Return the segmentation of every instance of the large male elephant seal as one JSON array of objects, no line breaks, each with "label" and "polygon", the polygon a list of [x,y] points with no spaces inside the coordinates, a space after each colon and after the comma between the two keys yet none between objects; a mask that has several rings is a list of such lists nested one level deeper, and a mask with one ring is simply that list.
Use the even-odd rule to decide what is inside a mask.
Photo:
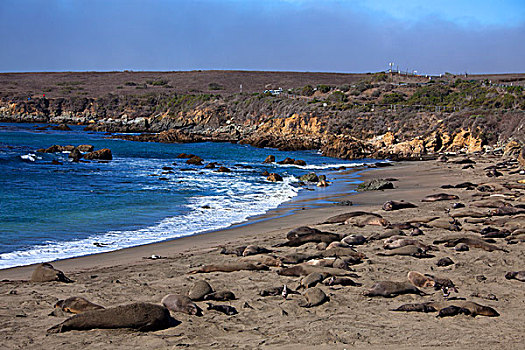
[{"label": "large male elephant seal", "polygon": [[167,328],[170,326],[171,319],[169,311],[166,307],[148,303],[141,302],[104,309],[90,311],[80,314],[72,316],[63,322],[48,329],[47,333],[60,333],[72,330],[108,329],[121,328],[129,328],[141,331],[149,331]]},{"label": "large male elephant seal", "polygon": [[47,282],[56,281],[68,283],[72,283],[73,281],[67,277],[65,275],[62,271],[55,269],[51,264],[47,263],[43,263],[38,265],[34,271],[31,277],[31,281],[36,282]]}]

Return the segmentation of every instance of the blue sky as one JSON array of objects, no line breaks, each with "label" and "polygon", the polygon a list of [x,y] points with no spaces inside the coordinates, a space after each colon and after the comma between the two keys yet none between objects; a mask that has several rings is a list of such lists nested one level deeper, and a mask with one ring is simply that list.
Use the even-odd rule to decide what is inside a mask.
[{"label": "blue sky", "polygon": [[309,71],[364,72],[386,70],[390,61],[400,68],[431,74],[447,72],[464,73],[525,72],[525,0],[479,0],[475,1],[449,0],[402,1],[372,0],[169,0],[0,0],[0,71],[166,70],[221,69]]}]

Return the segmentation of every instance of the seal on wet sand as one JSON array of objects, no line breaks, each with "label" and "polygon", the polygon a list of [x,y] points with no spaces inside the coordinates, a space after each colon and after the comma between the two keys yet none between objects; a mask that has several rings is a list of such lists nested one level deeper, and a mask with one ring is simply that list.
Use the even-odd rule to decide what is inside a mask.
[{"label": "seal on wet sand", "polygon": [[425,202],[433,202],[447,200],[456,200],[460,198],[456,195],[452,195],[444,193],[437,193],[439,194],[435,194],[429,195],[425,197],[420,201]]}]

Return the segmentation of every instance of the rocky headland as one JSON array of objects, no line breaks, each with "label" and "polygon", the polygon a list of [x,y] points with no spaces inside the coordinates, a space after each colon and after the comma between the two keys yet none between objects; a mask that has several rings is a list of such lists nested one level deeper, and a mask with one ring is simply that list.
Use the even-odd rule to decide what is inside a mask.
[{"label": "rocky headland", "polygon": [[[137,141],[174,142],[194,142],[209,141],[242,143],[260,147],[273,147],[286,150],[319,149],[324,155],[348,159],[370,158],[413,159],[428,158],[443,152],[478,152],[497,150],[519,155],[525,142],[525,96],[524,91],[525,75],[473,76],[468,77],[447,75],[440,77],[406,76],[385,73],[359,74],[238,72],[202,72],[149,73],[114,73],[52,73],[2,74],[2,83],[6,88],[0,98],[0,121],[69,124],[82,124],[87,130],[117,133],[139,133],[134,135],[115,135],[111,136]],[[105,86],[100,82],[106,77]]]}]

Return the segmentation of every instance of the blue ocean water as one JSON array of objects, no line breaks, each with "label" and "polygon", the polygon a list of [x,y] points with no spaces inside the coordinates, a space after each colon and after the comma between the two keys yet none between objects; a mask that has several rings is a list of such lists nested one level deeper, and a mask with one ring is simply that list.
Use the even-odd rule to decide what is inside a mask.
[{"label": "blue ocean water", "polygon": [[[264,213],[297,196],[302,189],[297,185],[298,177],[311,171],[325,172],[340,166],[355,166],[363,163],[324,157],[315,152],[285,152],[226,143],[169,144],[133,142],[106,138],[105,134],[84,132],[81,127],[72,127],[73,131],[37,131],[35,124],[0,124],[0,268],[5,268],[120,249],[220,229]],[[67,153],[48,154],[34,152],[39,148],[46,148],[54,144],[63,145],[93,144],[95,149],[111,148],[114,160],[107,162],[74,163],[69,161]],[[180,153],[197,154],[207,162],[217,162],[231,169],[232,173],[220,173],[202,166],[192,166],[175,157]],[[306,160],[308,166],[290,166],[262,163],[268,154],[274,154],[279,161],[287,157]],[[276,183],[267,181],[261,174],[264,170],[281,174],[285,181]],[[57,159],[62,165],[50,164]]]}]

